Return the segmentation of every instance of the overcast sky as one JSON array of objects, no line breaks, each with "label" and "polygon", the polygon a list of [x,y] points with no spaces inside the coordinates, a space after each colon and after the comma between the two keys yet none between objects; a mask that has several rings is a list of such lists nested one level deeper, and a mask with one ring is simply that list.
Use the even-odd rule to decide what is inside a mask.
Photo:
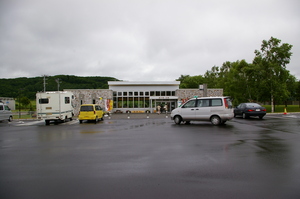
[{"label": "overcast sky", "polygon": [[183,75],[202,75],[214,66],[222,66],[223,62],[229,61],[231,62],[244,59],[250,64],[255,56],[254,51],[260,48],[263,40],[269,40],[272,36],[279,39],[284,43],[293,44],[291,61],[287,69],[300,80],[300,72],[299,68],[300,60],[300,0],[294,0],[194,0],[67,0],[0,0],[0,78],[31,77],[48,75],[107,76],[114,77],[121,80],[138,81],[147,80],[151,81],[158,80],[172,81]]}]

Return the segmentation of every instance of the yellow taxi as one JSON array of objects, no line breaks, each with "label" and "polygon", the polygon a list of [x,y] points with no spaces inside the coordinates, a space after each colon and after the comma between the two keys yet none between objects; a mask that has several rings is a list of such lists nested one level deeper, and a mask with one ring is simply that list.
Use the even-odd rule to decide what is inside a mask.
[{"label": "yellow taxi", "polygon": [[81,105],[79,114],[78,118],[80,123],[82,123],[83,120],[91,120],[95,122],[96,124],[99,120],[103,120],[104,116],[104,112],[100,106],[101,105],[91,104],[84,104],[82,105]]}]

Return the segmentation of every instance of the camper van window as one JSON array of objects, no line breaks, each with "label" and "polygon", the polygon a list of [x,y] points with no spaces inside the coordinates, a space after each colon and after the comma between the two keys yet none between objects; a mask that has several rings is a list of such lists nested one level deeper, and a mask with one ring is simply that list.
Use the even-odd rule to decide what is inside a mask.
[{"label": "camper van window", "polygon": [[1,104],[0,106],[0,110],[3,110],[3,106]]},{"label": "camper van window", "polygon": [[65,97],[65,104],[69,104],[70,102],[70,97]]},{"label": "camper van window", "polygon": [[40,99],[39,100],[39,104],[48,104],[49,103],[49,99],[47,98],[42,98]]},{"label": "camper van window", "polygon": [[5,110],[9,110],[8,111],[11,109],[7,106],[5,106]]}]

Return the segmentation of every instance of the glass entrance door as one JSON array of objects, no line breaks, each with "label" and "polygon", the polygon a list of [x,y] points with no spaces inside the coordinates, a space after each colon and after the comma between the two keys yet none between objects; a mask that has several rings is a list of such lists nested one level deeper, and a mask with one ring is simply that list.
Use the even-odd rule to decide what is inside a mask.
[{"label": "glass entrance door", "polygon": [[167,111],[168,113],[172,111],[172,110],[176,108],[176,100],[164,101],[166,100],[162,101],[164,100],[155,100],[155,109],[157,112],[158,106],[161,108],[160,111],[161,113],[165,113]]}]

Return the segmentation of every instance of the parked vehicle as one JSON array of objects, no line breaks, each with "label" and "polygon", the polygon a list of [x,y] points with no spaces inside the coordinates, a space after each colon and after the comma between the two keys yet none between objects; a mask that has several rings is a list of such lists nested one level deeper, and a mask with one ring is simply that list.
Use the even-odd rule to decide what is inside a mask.
[{"label": "parked vehicle", "polygon": [[46,125],[50,125],[50,121],[59,122],[64,122],[68,119],[71,120],[74,115],[74,108],[72,103],[74,99],[74,96],[72,92],[60,91],[52,91],[50,92],[40,92],[36,94],[36,98],[37,118],[40,119],[44,119]]},{"label": "parked vehicle", "polygon": [[245,120],[245,118],[249,118],[251,116],[258,116],[261,120],[266,114],[266,108],[256,103],[240,103],[234,110],[234,117],[238,116],[242,116]]},{"label": "parked vehicle", "polygon": [[9,120],[7,121],[11,122],[13,118],[12,113],[10,109],[6,104],[1,101],[0,102],[0,121],[5,120]]},{"label": "parked vehicle", "polygon": [[231,100],[227,97],[205,97],[201,98],[194,98],[189,100],[181,106],[175,109],[171,113],[171,118],[176,124],[180,124],[182,122],[190,123],[190,121],[210,121],[214,125],[218,125],[223,124],[227,121],[233,119],[233,113],[232,104]]},{"label": "parked vehicle", "polygon": [[83,120],[91,120],[95,122],[96,124],[99,120],[103,120],[104,115],[104,111],[102,109],[100,105],[92,104],[84,104],[82,105],[81,105],[79,114],[78,118],[80,123],[82,123]]}]

